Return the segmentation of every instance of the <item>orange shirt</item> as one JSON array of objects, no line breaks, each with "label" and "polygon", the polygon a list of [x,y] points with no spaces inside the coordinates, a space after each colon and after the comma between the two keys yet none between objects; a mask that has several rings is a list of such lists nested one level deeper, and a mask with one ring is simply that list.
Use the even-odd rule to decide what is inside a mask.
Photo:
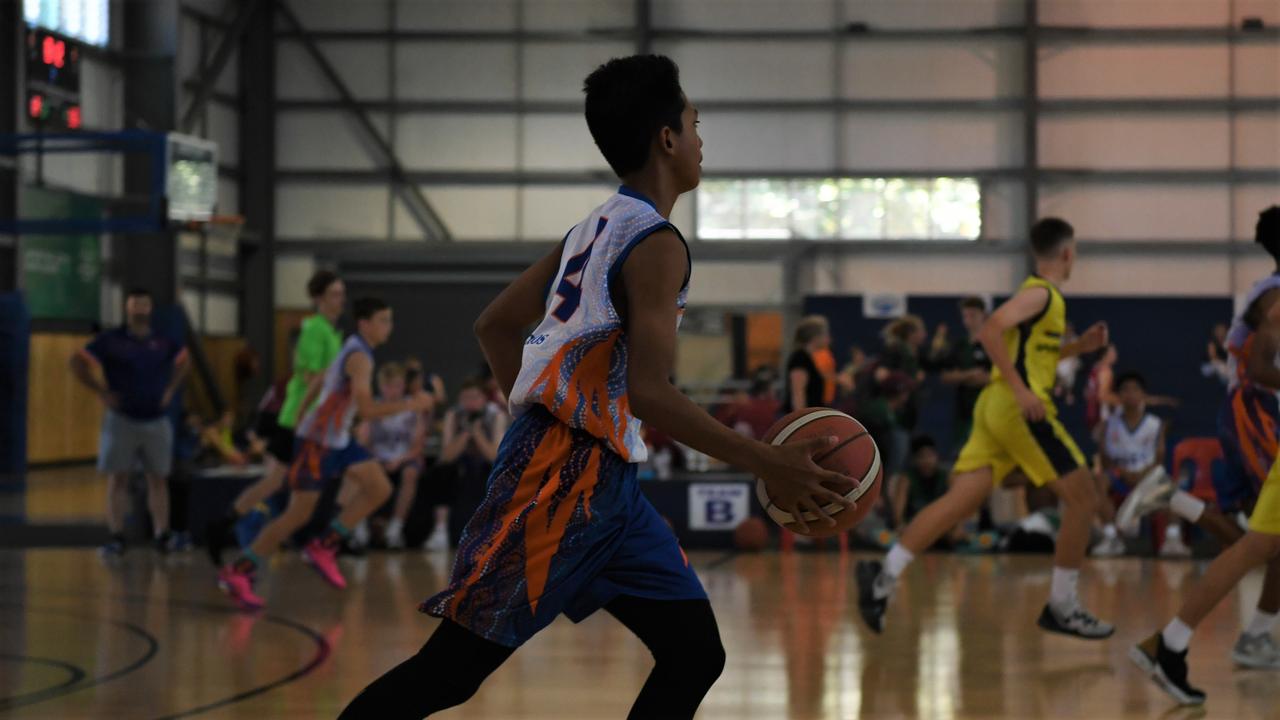
[{"label": "orange shirt", "polygon": [[823,377],[823,396],[825,405],[830,406],[836,398],[836,383],[837,367],[836,360],[830,349],[823,349],[812,354],[813,362]]}]

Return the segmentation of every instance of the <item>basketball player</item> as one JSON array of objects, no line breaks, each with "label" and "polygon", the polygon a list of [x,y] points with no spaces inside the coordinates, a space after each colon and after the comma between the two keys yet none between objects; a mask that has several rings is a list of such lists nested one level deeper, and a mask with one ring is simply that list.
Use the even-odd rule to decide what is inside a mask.
[{"label": "basketball player", "polygon": [[320,377],[336,358],[342,346],[342,334],[335,326],[344,309],[346,296],[344,282],[329,270],[319,270],[308,280],[307,291],[317,312],[303,320],[294,353],[292,375],[286,387],[286,395],[276,420],[277,430],[268,440],[268,462],[266,476],[241,492],[225,516],[211,523],[206,532],[207,549],[214,565],[221,566],[223,550],[233,541],[232,530],[237,521],[283,487],[285,475],[293,459],[295,441],[294,434],[298,419],[304,410],[303,399],[310,385]]},{"label": "basketball player", "polygon": [[[1270,383],[1272,356],[1267,354],[1267,340],[1260,335],[1260,327],[1280,301],[1280,206],[1272,206],[1260,214],[1254,238],[1276,261],[1277,272],[1256,283],[1246,297],[1244,313],[1233,321],[1228,339],[1231,387],[1218,418],[1219,437],[1227,462],[1227,472],[1214,479],[1220,512],[1232,515],[1260,507],[1261,497],[1275,472],[1280,414],[1280,384]],[[1230,545],[1245,536],[1229,521],[1197,499],[1180,490],[1167,478],[1154,478],[1139,485],[1118,512],[1118,522],[1133,522],[1150,512],[1167,507],[1180,516],[1208,528],[1223,545]],[[1280,649],[1271,635],[1280,612],[1280,558],[1268,563],[1256,611],[1233,647],[1232,659],[1242,667],[1280,669]]]},{"label": "basketball player", "polygon": [[407,411],[419,412],[431,406],[433,399],[425,393],[395,402],[374,402],[372,391],[373,349],[387,341],[392,329],[392,312],[384,301],[374,298],[361,298],[353,304],[357,330],[344,344],[335,360],[326,371],[314,406],[304,414],[297,427],[297,449],[287,477],[292,491],[288,505],[282,514],[266,525],[237,561],[221,569],[218,585],[244,609],[260,609],[264,603],[252,590],[255,571],[289,537],[310,520],[325,484],[347,478],[361,491],[344,508],[323,536],[312,540],[303,550],[304,559],[335,587],[342,588],[347,584],[336,563],[336,551],[353,527],[387,501],[392,489],[380,463],[351,437],[351,424],[357,413],[367,421]]},{"label": "basketball player", "polygon": [[[1255,567],[1268,563],[1268,576],[1275,571],[1280,553],[1280,461],[1274,460],[1250,515],[1246,534],[1217,557],[1188,594],[1176,616],[1164,628],[1133,647],[1129,653],[1133,662],[1150,675],[1154,682],[1181,704],[1196,705],[1204,702],[1206,693],[1189,685],[1186,659],[1188,646],[1195,628],[1247,573]],[[1265,288],[1260,283],[1250,295],[1250,301],[1237,326],[1245,328],[1245,380],[1259,388],[1280,389],[1280,367],[1276,366],[1280,347],[1280,283]],[[1274,207],[1263,213],[1259,221],[1257,239],[1280,264],[1280,208]],[[1262,633],[1269,637],[1274,614]],[[1233,337],[1238,339],[1242,336],[1233,328]]]},{"label": "basketball player", "polygon": [[897,579],[910,562],[958,523],[978,511],[996,485],[1018,467],[1034,485],[1052,487],[1065,506],[1056,545],[1050,597],[1037,622],[1045,630],[1087,639],[1103,639],[1115,632],[1112,625],[1098,620],[1081,606],[1076,587],[1097,502],[1097,491],[1082,454],[1060,423],[1052,397],[1059,358],[1094,351],[1108,344],[1106,324],[1094,324],[1075,343],[1061,344],[1065,323],[1065,301],[1056,286],[1070,277],[1076,254],[1072,226],[1059,218],[1045,218],[1034,224],[1030,234],[1037,273],[1026,279],[1017,293],[990,316],[979,336],[994,366],[991,382],[982,391],[975,407],[973,429],[953,468],[952,484],[946,495],[929,505],[911,521],[883,562],[859,562],[857,576],[860,590],[859,609],[872,631],[882,632],[884,614]]},{"label": "basketball player", "polygon": [[681,90],[674,62],[652,54],[611,60],[587,77],[585,115],[593,139],[624,185],[571,230],[561,245],[510,284],[476,321],[478,340],[516,416],[499,451],[486,498],[465,529],[449,587],[420,607],[443,620],[421,651],[364,689],[341,718],[419,718],[465,702],[518,647],[563,613],[577,622],[602,607],[641,638],[656,662],[632,709],[630,718],[690,718],[724,666],[725,655],[707,596],[668,526],[639,491],[635,465],[647,457],[639,421],[650,422],[694,449],[736,463],[765,479],[777,501],[797,515],[802,507],[834,524],[819,506],[832,501],[850,507],[820,482],[850,480],[817,467],[811,456],[835,443],[833,437],[775,447],[747,438],[720,424],[671,385],[677,328],[691,275],[688,247],[668,218],[678,197],[699,183],[701,154],[696,111]]}]

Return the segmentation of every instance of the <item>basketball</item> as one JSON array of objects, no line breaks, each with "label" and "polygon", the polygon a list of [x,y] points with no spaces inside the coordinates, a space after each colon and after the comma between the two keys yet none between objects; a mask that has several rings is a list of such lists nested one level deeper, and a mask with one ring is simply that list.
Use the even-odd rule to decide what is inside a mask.
[{"label": "basketball", "polygon": [[737,550],[744,552],[758,552],[767,548],[769,540],[768,528],[762,519],[755,517],[749,517],[738,524],[734,531],[734,545]]},{"label": "basketball", "polygon": [[836,445],[823,451],[814,458],[819,466],[859,479],[859,483],[825,484],[827,488],[840,493],[857,503],[857,508],[847,510],[835,504],[826,505],[823,509],[836,520],[836,526],[827,526],[815,515],[806,512],[804,518],[809,524],[809,532],[803,532],[789,512],[772,504],[765,481],[757,478],[756,485],[757,497],[772,520],[790,531],[814,537],[824,537],[839,534],[852,528],[870,512],[880,494],[883,480],[881,457],[877,446],[864,426],[851,416],[830,408],[805,408],[780,418],[768,431],[762,440],[774,445],[807,440],[823,436],[836,436],[839,440]]}]

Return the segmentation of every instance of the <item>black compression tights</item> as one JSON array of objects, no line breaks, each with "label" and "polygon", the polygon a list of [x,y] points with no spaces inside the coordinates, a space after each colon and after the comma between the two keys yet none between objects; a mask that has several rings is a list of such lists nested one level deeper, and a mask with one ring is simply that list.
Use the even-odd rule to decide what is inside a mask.
[{"label": "black compression tights", "polygon": [[[655,665],[627,718],[634,720],[692,718],[704,695],[719,676],[726,659],[710,604],[706,600],[660,601],[622,595],[604,608],[638,636],[654,655]],[[484,639],[446,619],[418,653],[374,681],[344,710],[339,720],[416,720],[463,703],[475,694],[481,683],[515,651]]]}]

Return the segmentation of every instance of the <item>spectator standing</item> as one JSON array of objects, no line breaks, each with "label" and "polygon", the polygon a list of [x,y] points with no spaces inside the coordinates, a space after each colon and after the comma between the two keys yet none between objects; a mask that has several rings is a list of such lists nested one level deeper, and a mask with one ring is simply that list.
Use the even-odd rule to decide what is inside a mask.
[{"label": "spectator standing", "polygon": [[507,414],[505,409],[489,401],[485,381],[481,379],[469,379],[463,383],[458,396],[458,404],[445,415],[441,455],[441,464],[454,464],[456,471],[454,487],[438,487],[436,497],[436,522],[431,536],[426,543],[427,550],[447,550],[449,546],[450,505],[457,503],[464,523],[483,498],[488,478],[507,427]]},{"label": "spectator standing", "polygon": [[[107,476],[107,521],[112,540],[101,550],[106,557],[119,557],[125,550],[124,521],[128,499],[128,480],[136,466],[146,475],[148,506],[152,521],[156,549],[165,554],[170,548],[170,503],[167,482],[174,454],[174,430],[166,412],[189,367],[186,350],[181,344],[155,334],[152,328],[153,299],[147,290],[130,289],[125,300],[126,324],[102,333],[70,359],[73,375],[100,398],[106,408],[101,431],[98,470]],[[100,383],[90,367],[98,365],[106,384]]]},{"label": "spectator standing", "polygon": [[1225,386],[1230,384],[1229,356],[1226,344],[1229,328],[1225,323],[1218,323],[1213,328],[1206,350],[1205,360],[1201,367],[1202,374],[1206,377],[1215,378]]},{"label": "spectator standing", "polygon": [[807,407],[818,407],[824,405],[827,381],[814,358],[818,353],[829,350],[830,342],[829,324],[824,316],[812,315],[802,319],[796,327],[794,338],[794,348],[786,363],[786,395],[784,399],[784,414]]},{"label": "spectator standing", "polygon": [[897,423],[908,434],[900,449],[900,457],[905,457],[909,436],[917,425],[919,404],[918,389],[925,376],[924,360],[920,353],[927,336],[923,321],[916,315],[906,315],[891,322],[881,331],[885,348],[876,371],[877,382],[883,383],[890,373],[900,373],[906,376],[908,382],[909,396],[902,408],[897,412]]},{"label": "spectator standing", "polygon": [[959,307],[965,336],[950,343],[945,342],[945,324],[938,327],[944,339],[941,347],[935,342],[933,361],[942,369],[940,377],[943,383],[956,387],[953,418],[953,447],[958,448],[967,440],[972,424],[973,412],[978,396],[990,380],[991,361],[978,338],[978,334],[987,318],[986,304],[981,297],[969,297],[962,300]]}]

